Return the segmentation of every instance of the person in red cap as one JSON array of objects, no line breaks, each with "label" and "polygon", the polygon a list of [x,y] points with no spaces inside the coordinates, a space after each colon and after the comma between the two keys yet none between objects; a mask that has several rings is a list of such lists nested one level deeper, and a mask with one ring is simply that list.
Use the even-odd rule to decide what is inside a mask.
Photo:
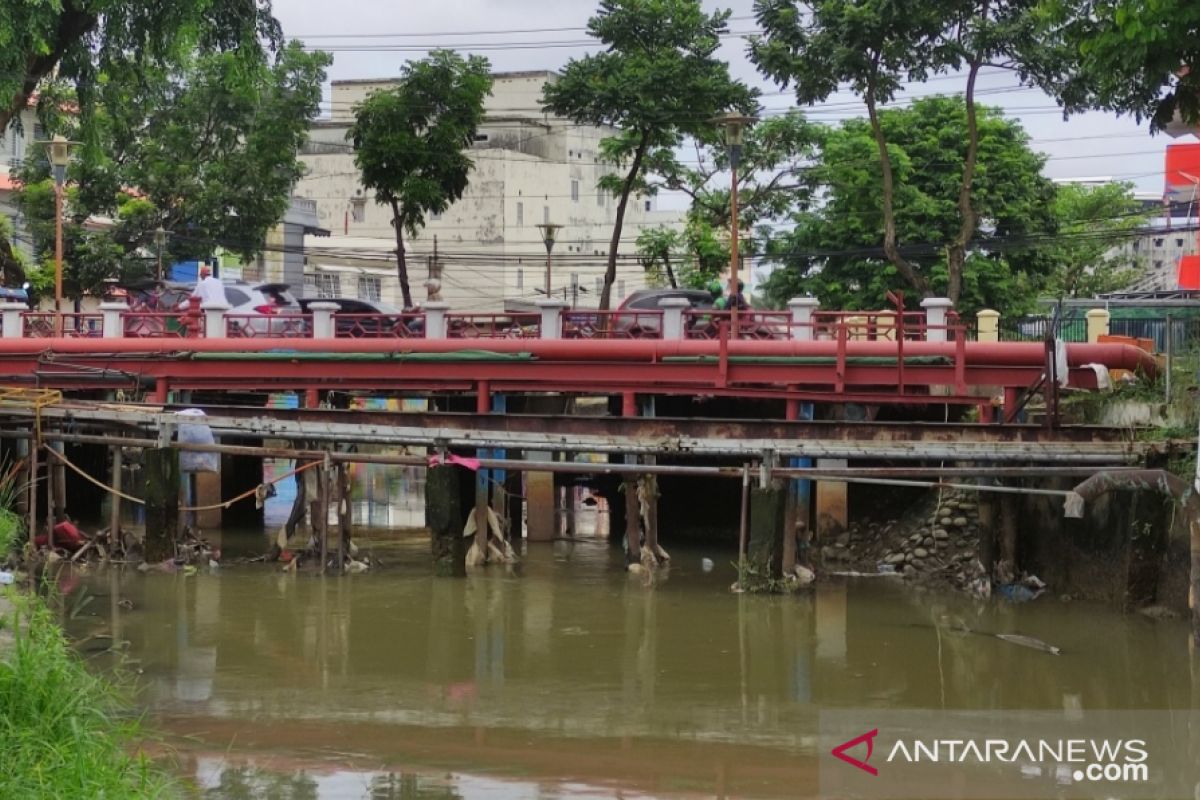
[{"label": "person in red cap", "polygon": [[213,276],[210,266],[202,263],[199,268],[199,280],[191,295],[202,305],[212,303],[218,303],[227,304],[227,300],[222,282],[217,278]]}]

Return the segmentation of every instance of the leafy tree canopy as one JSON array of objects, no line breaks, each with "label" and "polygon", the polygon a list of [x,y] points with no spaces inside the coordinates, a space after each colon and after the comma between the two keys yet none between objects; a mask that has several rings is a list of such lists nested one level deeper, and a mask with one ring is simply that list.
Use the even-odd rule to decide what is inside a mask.
[{"label": "leafy tree canopy", "polygon": [[1041,0],[1042,19],[1041,34],[1053,46],[1052,58],[1038,68],[1043,88],[1057,96],[1068,111],[1102,109],[1133,114],[1138,120],[1150,119],[1157,128],[1169,123],[1176,112],[1186,121],[1200,126],[1200,3],[1187,0]]},{"label": "leafy tree canopy", "polygon": [[[96,92],[102,102],[77,115],[60,113],[72,96],[69,88],[52,84],[43,91],[63,101],[38,106],[48,131],[83,140],[69,169],[64,232],[64,282],[68,295],[96,291],[107,276],[131,279],[145,269],[155,229],[162,226],[169,234],[167,258],[202,258],[221,245],[248,259],[261,249],[267,231],[281,220],[288,207],[291,188],[303,172],[296,155],[307,134],[308,122],[317,115],[328,54],[305,52],[299,43],[290,43],[272,63],[264,53],[254,60],[245,53],[191,53],[170,69],[142,77],[136,88],[123,82],[105,82]],[[29,160],[22,176],[26,183],[21,199],[37,247],[44,257],[53,253],[53,191],[46,159]],[[115,222],[109,230],[85,230],[82,225],[91,217],[109,217]]]},{"label": "leafy tree canopy", "polygon": [[[770,275],[764,292],[772,304],[782,304],[791,296],[813,292],[829,307],[855,309],[885,308],[887,291],[908,288],[904,278],[882,252],[881,169],[870,124],[864,120],[850,120],[826,132],[814,174],[823,187],[822,203],[794,215],[794,229],[773,239],[766,254],[784,266]],[[1048,259],[1028,243],[1030,237],[1054,232],[1054,185],[1041,175],[1044,158],[1030,150],[1028,137],[1018,123],[1004,119],[998,109],[979,108],[979,160],[974,194],[982,223],[967,256],[960,310],[967,312],[989,305],[1015,314],[1032,303],[1043,274],[1049,270]],[[895,220],[902,255],[933,292],[944,292],[948,281],[946,246],[959,228],[957,197],[965,150],[966,112],[961,98],[934,97],[916,100],[910,108],[881,111],[880,120],[896,175]]]},{"label": "leafy tree canopy", "polygon": [[1127,287],[1138,275],[1139,258],[1129,245],[1149,217],[1132,194],[1132,183],[1111,183],[1098,186],[1068,184],[1058,185],[1054,205],[1054,213],[1058,223],[1058,237],[1042,248],[1053,264],[1053,270],[1048,276],[1044,291],[1050,297],[1091,297]]},{"label": "leafy tree canopy", "polygon": [[687,135],[713,139],[712,117],[731,108],[750,114],[756,108],[756,92],[730,77],[727,64],[715,57],[722,36],[728,32],[729,10],[706,14],[699,0],[602,0],[598,13],[589,20],[588,33],[606,47],[601,52],[569,61],[559,78],[546,84],[543,97],[544,109],[582,124],[613,127],[619,132],[605,142],[602,158],[623,168],[624,176],[611,176],[600,186],[615,192],[619,199],[599,308],[608,309],[616,273],[616,261],[629,195],[638,191],[652,191],[645,177],[650,170],[672,163],[674,150]]},{"label": "leafy tree canopy", "polygon": [[377,203],[391,207],[397,245],[398,272],[405,307],[413,307],[405,260],[404,233],[414,237],[424,225],[426,214],[441,213],[464,194],[473,164],[468,152],[484,114],[483,105],[492,88],[489,61],[477,55],[466,59],[449,50],[433,51],[427,59],[405,63],[397,87],[372,93],[356,110],[356,118],[346,136],[353,144],[363,185],[374,192]]}]

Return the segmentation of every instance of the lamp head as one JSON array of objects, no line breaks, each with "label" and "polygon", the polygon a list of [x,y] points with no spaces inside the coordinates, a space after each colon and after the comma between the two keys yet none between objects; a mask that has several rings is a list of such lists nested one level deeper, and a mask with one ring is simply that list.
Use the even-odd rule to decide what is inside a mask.
[{"label": "lamp head", "polygon": [[540,230],[544,244],[548,253],[552,250],[556,241],[557,233],[561,230],[563,226],[555,223],[543,223],[535,226]]}]

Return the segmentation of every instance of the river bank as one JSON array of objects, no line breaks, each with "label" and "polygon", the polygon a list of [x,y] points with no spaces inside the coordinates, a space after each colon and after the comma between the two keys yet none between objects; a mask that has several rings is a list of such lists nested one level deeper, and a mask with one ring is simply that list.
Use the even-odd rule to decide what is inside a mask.
[{"label": "river bank", "polygon": [[[136,750],[143,734],[128,699],[112,681],[92,675],[65,639],[62,629],[44,599],[13,584],[0,587],[0,797],[27,800],[50,800],[94,798],[166,798],[181,795],[172,779]],[[24,532],[19,517],[0,507],[0,554],[8,554]]]}]

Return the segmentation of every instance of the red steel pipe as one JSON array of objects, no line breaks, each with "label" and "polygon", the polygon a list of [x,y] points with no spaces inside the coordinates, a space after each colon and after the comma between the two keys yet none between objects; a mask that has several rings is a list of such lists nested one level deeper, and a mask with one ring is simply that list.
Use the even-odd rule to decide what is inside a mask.
[{"label": "red steel pipe", "polygon": [[[527,353],[540,360],[559,361],[655,362],[672,357],[719,357],[723,346],[719,342],[702,340],[584,340],[442,339],[93,339],[85,338],[41,339],[0,339],[0,355],[95,355],[148,354],[181,356],[190,353],[234,353],[283,352],[341,354],[439,354],[475,350],[493,353]],[[897,343],[888,341],[847,341],[737,340],[726,343],[730,358],[761,357],[820,357],[836,359],[842,346],[847,358],[872,357],[897,357]],[[1034,366],[1044,363],[1043,343],[1005,343],[905,342],[904,357],[940,356],[953,361],[959,347],[967,365]],[[1068,362],[1072,368],[1094,363],[1154,376],[1158,364],[1152,355],[1132,345],[1075,343],[1067,345]]]}]

